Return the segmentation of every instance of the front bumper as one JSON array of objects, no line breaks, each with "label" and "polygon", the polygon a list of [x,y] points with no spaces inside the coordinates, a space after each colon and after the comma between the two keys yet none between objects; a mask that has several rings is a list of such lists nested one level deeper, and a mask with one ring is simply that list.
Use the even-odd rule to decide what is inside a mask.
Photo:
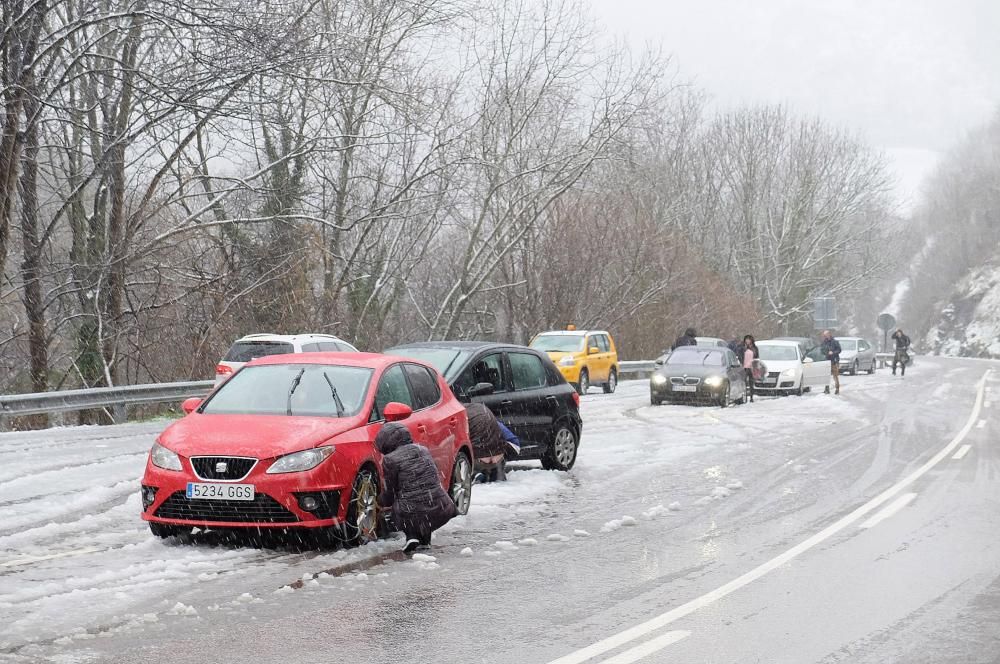
[{"label": "front bumper", "polygon": [[685,391],[675,391],[670,383],[658,384],[650,382],[650,393],[652,398],[667,401],[710,401],[717,400],[722,392],[723,386],[708,386],[703,383],[697,385],[695,392]]},{"label": "front bumper", "polygon": [[[310,471],[270,476],[262,471],[251,472],[248,477],[235,483],[254,485],[255,497],[253,501],[242,501],[187,499],[186,492],[188,482],[212,482],[199,479],[187,467],[190,461],[183,459],[184,471],[170,471],[161,469],[148,462],[142,485],[142,520],[165,524],[209,528],[242,528],[263,529],[300,528],[325,528],[341,523],[346,517],[347,504],[350,498],[350,484],[330,482],[323,464]],[[308,512],[300,504],[299,500],[312,495],[318,508]]]},{"label": "front bumper", "polygon": [[557,365],[557,367],[564,378],[569,383],[576,383],[580,380],[581,365],[577,364],[570,366]]}]

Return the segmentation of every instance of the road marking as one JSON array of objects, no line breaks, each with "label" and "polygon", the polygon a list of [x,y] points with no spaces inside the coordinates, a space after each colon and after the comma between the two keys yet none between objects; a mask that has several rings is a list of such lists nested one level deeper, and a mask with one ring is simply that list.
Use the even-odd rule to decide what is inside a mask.
[{"label": "road marking", "polygon": [[688,637],[692,633],[689,631],[675,630],[677,631],[670,631],[660,636],[638,646],[632,648],[602,662],[601,664],[630,664],[646,657]]},{"label": "road marking", "polygon": [[962,445],[952,458],[952,459],[956,460],[960,460],[965,457],[970,450],[972,445],[966,444]]},{"label": "road marking", "polygon": [[972,413],[965,425],[948,444],[923,465],[906,477],[874,498],[792,548],[725,584],[688,602],[637,625],[554,660],[549,664],[580,664],[660,629],[707,606],[752,583],[825,541],[889,501],[920,478],[954,451],[970,432],[978,418],[983,406],[986,381],[992,370],[987,370],[980,379]]},{"label": "road marking", "polygon": [[0,567],[11,567],[25,565],[50,560],[81,555],[103,551],[106,550],[95,547],[85,547],[87,548],[41,556],[28,557],[16,559],[0,563]]},{"label": "road marking", "polygon": [[901,496],[859,526],[863,529],[868,529],[873,527],[882,521],[890,517],[899,511],[913,500],[918,495],[915,493],[908,493]]},{"label": "road marking", "polygon": [[976,428],[977,428],[981,429],[985,427],[987,421],[984,419],[980,419],[976,426]]}]

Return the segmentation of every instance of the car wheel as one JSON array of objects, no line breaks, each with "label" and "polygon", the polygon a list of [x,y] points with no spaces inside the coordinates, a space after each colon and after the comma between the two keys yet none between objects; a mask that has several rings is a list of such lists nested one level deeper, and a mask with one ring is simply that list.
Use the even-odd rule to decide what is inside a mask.
[{"label": "car wheel", "polygon": [[191,533],[191,527],[186,527],[152,522],[148,522],[149,528],[153,536],[163,539]]},{"label": "car wheel", "polygon": [[873,375],[876,371],[877,361],[875,358],[873,358],[870,366],[868,372],[869,375]]},{"label": "car wheel", "polygon": [[617,385],[617,370],[614,368],[612,368],[607,382],[603,386],[603,392],[607,394],[614,393],[616,389]]},{"label": "car wheel", "polygon": [[721,391],[718,398],[718,405],[720,408],[724,408],[728,407],[729,403],[730,391],[730,387],[729,383],[724,383]]},{"label": "car wheel", "polygon": [[655,397],[651,397],[650,401],[652,406],[659,406],[663,403],[662,399],[657,398]]},{"label": "car wheel", "polygon": [[449,493],[455,505],[459,515],[464,515],[468,513],[471,503],[471,497],[473,478],[472,465],[467,455],[463,452],[459,452],[453,468]]},{"label": "car wheel", "polygon": [[857,360],[855,360],[852,366],[850,373],[850,375],[854,376],[858,375],[859,371],[859,364]]},{"label": "car wheel", "polygon": [[366,467],[360,470],[353,484],[344,530],[344,535],[347,542],[351,544],[362,544],[376,540],[379,533],[379,521],[378,506],[379,482],[378,477],[373,469]]},{"label": "car wheel", "polygon": [[542,459],[543,468],[547,470],[568,470],[572,468],[576,460],[578,445],[577,433],[569,426],[565,424],[559,424],[549,448]]},{"label": "car wheel", "polygon": [[580,395],[586,394],[589,389],[590,385],[589,380],[589,374],[586,369],[582,369],[580,373],[579,381],[577,385],[577,388]]}]

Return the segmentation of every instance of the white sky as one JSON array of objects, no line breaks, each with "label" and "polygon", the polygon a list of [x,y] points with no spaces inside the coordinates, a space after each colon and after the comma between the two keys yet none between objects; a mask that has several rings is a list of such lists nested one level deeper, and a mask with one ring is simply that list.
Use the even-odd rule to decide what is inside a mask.
[{"label": "white sky", "polygon": [[940,155],[969,130],[987,121],[1000,105],[1000,0],[591,0],[597,20],[614,33],[626,36],[635,47],[654,42],[673,54],[682,78],[691,79],[705,89],[719,106],[761,102],[785,103],[796,112],[820,115],[827,120],[860,132],[870,143],[884,150],[899,178],[899,195],[906,208],[913,202],[922,179]]}]

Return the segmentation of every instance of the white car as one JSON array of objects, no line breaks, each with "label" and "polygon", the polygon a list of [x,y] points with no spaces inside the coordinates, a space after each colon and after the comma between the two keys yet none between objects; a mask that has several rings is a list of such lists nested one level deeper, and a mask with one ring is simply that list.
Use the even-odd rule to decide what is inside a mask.
[{"label": "white car", "polygon": [[353,345],[333,335],[315,334],[282,335],[274,334],[251,334],[243,337],[234,342],[221,361],[217,364],[215,380],[216,385],[227,379],[248,362],[259,357],[281,354],[316,352],[360,352]]},{"label": "white car", "polygon": [[799,395],[814,388],[824,388],[829,385],[831,374],[830,360],[817,360],[807,355],[808,350],[800,342],[784,340],[766,340],[757,342],[760,358],[768,371],[763,379],[754,383],[755,392],[766,393],[770,392]]}]

